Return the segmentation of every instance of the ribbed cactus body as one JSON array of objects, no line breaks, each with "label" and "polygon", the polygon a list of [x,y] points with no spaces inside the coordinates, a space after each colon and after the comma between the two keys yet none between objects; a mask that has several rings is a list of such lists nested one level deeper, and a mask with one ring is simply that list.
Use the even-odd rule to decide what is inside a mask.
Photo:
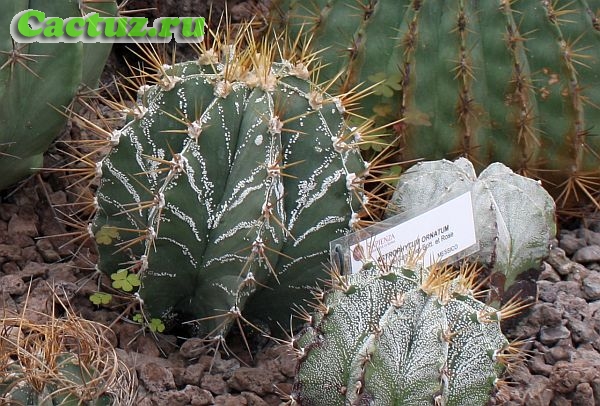
[{"label": "ribbed cactus body", "polygon": [[5,2],[0,6],[0,99],[2,103],[0,110],[0,165],[3,175],[0,179],[0,190],[31,174],[43,166],[43,154],[65,125],[68,118],[61,111],[71,104],[81,83],[95,87],[111,47],[111,43],[42,43],[36,42],[25,44],[13,42],[10,32],[11,20],[17,13],[29,9],[43,11],[47,17],[58,17],[63,19],[82,15],[82,13],[94,12],[115,15],[117,7],[115,1],[96,1],[92,0],[80,2],[73,0],[42,1],[34,0],[17,0]]},{"label": "ribbed cactus body", "polygon": [[289,62],[275,63],[257,54],[251,64],[246,53],[225,47],[222,52],[206,51],[198,61],[180,63],[164,68],[158,84],[140,89],[139,105],[133,110],[134,116],[123,129],[116,132],[113,150],[98,168],[102,175],[98,196],[99,209],[92,226],[100,251],[99,269],[109,274],[126,267],[140,274],[141,284],[140,294],[149,313],[166,321],[178,316],[179,320],[200,319],[199,334],[217,335],[226,333],[233,320],[238,319],[251,296],[251,308],[242,317],[288,321],[292,303],[301,302],[323,274],[322,262],[326,261],[329,239],[348,232],[361,204],[358,181],[366,166],[352,142],[353,131],[345,126],[341,100],[330,97],[307,79],[308,71]]},{"label": "ribbed cactus body", "polygon": [[[517,174],[501,163],[492,163],[477,176],[473,165],[465,158],[460,158],[452,162],[447,160],[419,162],[403,173],[398,182],[393,196],[388,205],[388,215],[398,214],[417,210],[421,211],[432,209],[458,193],[471,192],[475,230],[480,249],[470,258],[484,265],[492,272],[500,274],[505,283],[506,288],[510,287],[519,275],[527,270],[539,268],[549,253],[551,242],[556,234],[555,203],[546,190],[536,181]],[[497,286],[503,291],[503,286]]]},{"label": "ribbed cactus body", "polygon": [[366,271],[349,276],[321,301],[317,308],[318,313],[311,324],[295,345],[300,360],[297,377],[292,392],[292,399],[299,405],[367,405],[484,405],[503,367],[498,356],[509,344],[500,329],[498,312],[473,298],[466,275],[454,279],[447,268],[438,268],[429,273],[423,269],[379,264]]},{"label": "ribbed cactus body", "polygon": [[574,187],[579,189],[579,196],[561,194],[561,205],[574,198],[584,199],[581,189],[589,189],[589,176],[597,180],[600,172],[600,139],[596,136],[600,125],[600,2],[593,0],[565,2],[535,0],[482,2],[465,0],[446,2],[428,0],[332,1],[280,0],[276,4],[293,35],[301,29],[311,36],[312,48],[323,51],[321,77],[327,79],[342,71],[339,83],[341,91],[363,83],[367,86],[375,85],[375,93],[361,101],[363,115],[375,115],[383,122],[402,119],[394,128],[400,137],[401,155],[407,159],[421,158],[437,159],[464,155],[483,166],[499,161],[522,173],[547,180],[546,187],[557,187],[557,194]]}]

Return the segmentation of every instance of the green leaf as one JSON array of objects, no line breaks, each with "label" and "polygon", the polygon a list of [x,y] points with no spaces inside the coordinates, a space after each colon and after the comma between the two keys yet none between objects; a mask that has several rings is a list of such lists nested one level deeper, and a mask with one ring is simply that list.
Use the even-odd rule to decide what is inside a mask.
[{"label": "green leaf", "polygon": [[140,282],[139,278],[137,274],[130,273],[125,269],[121,269],[115,273],[111,274],[111,279],[113,280],[112,285],[115,289],[120,289],[126,292],[131,292],[134,287],[140,286]]},{"label": "green leaf", "polygon": [[90,295],[89,299],[93,304],[98,305],[104,305],[109,303],[112,299],[112,295],[107,293],[101,292],[96,292],[91,295]]},{"label": "green leaf", "polygon": [[165,330],[165,326],[161,320],[157,318],[152,318],[149,326],[151,330],[151,331],[160,333],[164,331]]},{"label": "green leaf", "polygon": [[373,94],[378,95],[389,98],[393,97],[395,91],[402,89],[400,83],[402,79],[402,75],[399,73],[391,75],[385,72],[379,72],[375,74],[368,77],[369,81],[379,84],[373,89]]},{"label": "green leaf", "polygon": [[119,234],[118,230],[114,227],[110,226],[103,226],[96,232],[95,236],[96,242],[99,244],[108,245],[112,244],[113,239],[119,239]]}]

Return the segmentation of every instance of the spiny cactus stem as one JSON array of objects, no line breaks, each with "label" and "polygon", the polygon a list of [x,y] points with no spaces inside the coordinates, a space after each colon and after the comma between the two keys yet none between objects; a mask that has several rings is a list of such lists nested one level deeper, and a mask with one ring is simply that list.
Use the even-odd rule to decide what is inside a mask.
[{"label": "spiny cactus stem", "polygon": [[471,151],[474,132],[471,128],[472,121],[476,120],[475,113],[472,106],[474,98],[471,94],[470,86],[470,82],[474,79],[473,68],[469,59],[468,51],[470,47],[467,41],[467,37],[469,33],[468,20],[463,1],[460,1],[455,31],[459,37],[459,53],[455,69],[455,80],[459,80],[459,94],[458,99],[457,112],[459,123],[465,135],[462,141],[462,147],[467,157],[471,156]]},{"label": "spiny cactus stem", "polygon": [[[478,270],[470,265],[455,270],[450,267],[435,266],[427,276],[421,277],[415,272],[394,272],[397,281],[404,280],[408,290],[389,296],[389,306],[385,307],[385,301],[377,305],[375,318],[369,321],[368,314],[357,313],[356,302],[350,307],[349,297],[334,292],[326,300],[334,309],[330,315],[323,315],[298,340],[287,343],[299,347],[291,351],[299,357],[301,378],[290,397],[292,402],[317,402],[326,398],[341,404],[355,404],[364,399],[380,400],[386,404],[430,399],[445,405],[452,399],[464,405],[465,397],[464,390],[472,390],[478,402],[483,402],[487,391],[495,384],[503,384],[494,376],[505,367],[509,368],[523,356],[518,343],[508,343],[499,330],[500,313],[482,304],[469,295],[463,296],[463,292],[475,288],[475,279],[468,272]],[[437,323],[428,322],[429,318],[416,318],[409,328],[419,332],[413,337],[414,345],[423,340],[435,343],[435,350],[421,349],[429,353],[427,358],[409,342],[400,343],[394,327],[402,314],[411,319],[404,311],[415,311],[412,306],[435,319]],[[340,396],[324,396],[318,393],[319,380],[318,371],[329,362],[333,363],[330,373],[342,373],[337,379],[327,381]],[[318,354],[322,351],[326,352],[323,356],[335,357],[336,341],[346,334],[357,335],[356,347],[348,350],[352,355],[346,354],[335,360],[320,359]],[[402,357],[393,362],[401,362],[401,367],[391,376],[386,375],[386,356],[408,346],[414,354],[406,359]],[[355,291],[349,293],[355,300],[369,300],[373,305],[379,289],[387,290],[381,285],[366,297]],[[337,325],[352,315],[358,316],[356,330]],[[482,365],[466,367],[470,355],[460,354],[464,350],[468,354],[475,355]],[[393,389],[374,381],[386,376]],[[415,363],[418,364],[418,386],[413,380]],[[485,343],[472,342],[471,333],[483,339]],[[392,273],[386,272],[385,284],[392,282]],[[380,276],[368,281],[380,283],[384,281]],[[463,379],[472,379],[475,387],[470,387]],[[366,294],[368,286],[358,280]],[[392,342],[400,345],[395,351]],[[386,296],[394,292],[386,290]]]},{"label": "spiny cactus stem", "polygon": [[575,172],[581,167],[584,153],[586,130],[583,126],[585,122],[584,104],[586,103],[586,98],[583,94],[583,90],[580,85],[577,70],[577,64],[585,69],[591,69],[591,67],[584,62],[591,57],[584,53],[585,48],[576,48],[576,44],[581,38],[581,36],[572,40],[566,39],[561,29],[561,23],[571,23],[568,17],[564,18],[575,11],[567,8],[569,4],[558,9],[554,8],[556,4],[549,1],[542,1],[548,18],[557,33],[558,45],[568,77],[568,88],[564,90],[572,96],[572,104],[570,107],[574,110],[576,118],[573,122],[575,128],[570,132],[572,140],[569,144],[572,149],[571,153],[574,159]]}]

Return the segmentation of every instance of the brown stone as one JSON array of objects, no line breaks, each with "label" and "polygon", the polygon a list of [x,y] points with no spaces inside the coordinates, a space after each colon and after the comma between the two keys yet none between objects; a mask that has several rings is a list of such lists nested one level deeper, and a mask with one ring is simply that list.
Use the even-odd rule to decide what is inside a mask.
[{"label": "brown stone", "polygon": [[257,368],[242,367],[233,372],[232,376],[228,381],[230,388],[240,391],[251,391],[261,396],[274,391],[273,384],[275,381],[272,373],[268,370]]},{"label": "brown stone", "polygon": [[152,362],[148,362],[139,369],[139,378],[141,382],[149,392],[158,392],[173,389],[175,389],[175,384],[172,373],[168,370],[169,369]]},{"label": "brown stone", "polygon": [[8,227],[8,231],[9,235],[25,235],[31,237],[37,237],[39,234],[36,225],[36,220],[34,216],[23,216],[16,214],[9,219]]},{"label": "brown stone", "polygon": [[19,275],[11,274],[0,277],[0,292],[5,293],[11,295],[20,295],[24,294],[27,290],[27,286]]},{"label": "brown stone", "polygon": [[235,396],[230,394],[226,394],[215,397],[214,402],[214,406],[247,406],[248,404],[246,398],[240,395]]},{"label": "brown stone", "polygon": [[222,374],[215,374],[213,375],[205,375],[202,377],[200,387],[207,390],[216,395],[224,394],[228,392],[227,384],[223,378]]}]

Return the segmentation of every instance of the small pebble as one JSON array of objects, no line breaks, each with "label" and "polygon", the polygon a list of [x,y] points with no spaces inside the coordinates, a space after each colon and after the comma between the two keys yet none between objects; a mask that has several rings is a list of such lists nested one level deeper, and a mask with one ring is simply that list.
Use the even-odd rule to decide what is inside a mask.
[{"label": "small pebble", "polygon": [[570,256],[574,254],[578,250],[586,246],[585,239],[576,237],[571,231],[562,233],[559,239],[559,247],[564,250],[566,254]]},{"label": "small pebble", "polygon": [[541,328],[540,333],[540,340],[543,344],[548,345],[554,344],[560,340],[570,337],[571,333],[566,327],[561,325],[562,326],[550,327],[545,327]]},{"label": "small pebble", "polygon": [[600,262],[600,246],[596,245],[590,245],[581,248],[577,250],[573,256],[573,261],[585,264],[585,263],[596,262]]},{"label": "small pebble", "polygon": [[585,298],[589,300],[596,300],[600,299],[600,273],[594,272],[583,279],[582,283],[582,287]]}]

